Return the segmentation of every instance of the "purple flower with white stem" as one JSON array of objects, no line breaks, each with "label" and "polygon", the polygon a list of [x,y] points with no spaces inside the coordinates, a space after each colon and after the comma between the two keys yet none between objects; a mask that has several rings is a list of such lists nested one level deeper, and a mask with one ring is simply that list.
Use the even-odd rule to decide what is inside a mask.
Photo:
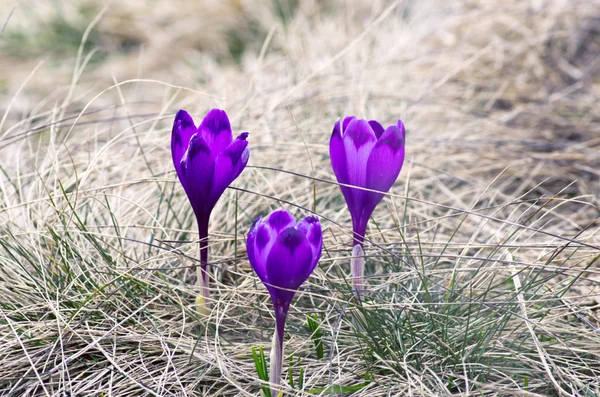
[{"label": "purple flower with white stem", "polygon": [[[250,263],[258,276],[265,285],[271,297],[275,314],[276,326],[271,353],[270,366],[270,382],[276,386],[280,384],[282,363],[283,335],[287,313],[291,302],[297,290],[308,278],[315,268],[321,256],[322,244],[322,234],[320,222],[315,216],[310,216],[297,223],[292,215],[284,210],[278,210],[270,214],[266,222],[260,216],[254,223],[247,236],[247,252]],[[273,389],[272,396],[277,395],[277,390]]]},{"label": "purple flower with white stem", "polygon": [[198,269],[198,283],[202,292],[197,300],[198,306],[203,310],[206,306],[208,295],[208,279],[206,271],[208,260],[208,226],[211,213],[219,198],[230,183],[238,177],[245,167],[249,158],[249,152],[247,138],[249,133],[243,132],[234,141],[229,120],[224,110],[212,109],[204,118],[199,127],[196,127],[192,118],[185,110],[178,111],[173,124],[171,146],[173,161],[179,179],[189,199],[198,223],[201,266]]},{"label": "purple flower with white stem", "polygon": [[364,260],[364,251],[362,247],[368,221],[375,208],[396,181],[403,164],[405,152],[405,126],[399,119],[396,125],[392,125],[384,129],[380,123],[374,120],[369,121],[351,116],[344,119],[342,123],[338,120],[334,127],[330,141],[330,157],[333,170],[339,183],[351,215],[354,235],[352,270],[353,281],[356,292],[359,297],[363,284]]}]

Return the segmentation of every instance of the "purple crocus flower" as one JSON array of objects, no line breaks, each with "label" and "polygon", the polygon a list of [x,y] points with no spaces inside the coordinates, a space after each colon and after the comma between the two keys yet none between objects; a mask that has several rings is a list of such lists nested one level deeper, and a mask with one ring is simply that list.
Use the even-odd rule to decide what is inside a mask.
[{"label": "purple crocus flower", "polygon": [[197,219],[199,229],[201,266],[198,270],[198,283],[201,289],[201,294],[198,300],[201,305],[206,305],[205,300],[208,296],[208,281],[206,271],[208,259],[208,226],[211,213],[219,198],[230,183],[238,177],[247,164],[249,157],[249,152],[247,138],[249,133],[243,132],[234,141],[229,120],[224,110],[212,109],[205,117],[197,129],[192,118],[185,110],[178,111],[173,124],[171,146],[173,161],[179,179],[187,195]]},{"label": "purple crocus flower", "polygon": [[[275,311],[276,327],[271,354],[270,382],[275,385],[280,385],[282,359],[283,337],[286,318],[290,304],[297,290],[308,278],[316,266],[321,256],[322,244],[322,232],[318,218],[311,216],[307,217],[297,224],[293,216],[284,210],[279,210],[272,213],[265,222],[260,216],[254,223],[247,236],[247,252],[250,263],[258,276],[265,285],[271,297]],[[277,395],[274,389],[272,395]]]},{"label": "purple crocus flower", "polygon": [[[339,184],[356,186],[361,190],[350,186],[340,186],[352,218],[354,237],[353,258],[362,257],[364,253],[362,246],[368,221],[374,209],[395,182],[403,165],[405,150],[405,130],[403,122],[398,120],[397,124],[384,128],[380,123],[374,120],[369,121],[351,116],[344,119],[342,124],[338,119],[334,127],[330,141],[330,156],[333,169]],[[362,275],[364,260],[356,259],[353,264],[352,271],[358,294],[362,288]]]}]

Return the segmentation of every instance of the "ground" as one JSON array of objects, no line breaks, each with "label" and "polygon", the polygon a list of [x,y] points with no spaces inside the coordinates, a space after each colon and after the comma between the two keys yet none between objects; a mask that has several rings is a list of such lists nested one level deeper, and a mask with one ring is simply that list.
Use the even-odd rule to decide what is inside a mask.
[{"label": "ground", "polygon": [[[600,1],[469,1],[263,0],[195,1],[4,0],[0,6],[0,360],[0,391],[7,396],[185,396],[259,395],[261,388],[251,349],[262,345],[268,358],[274,322],[270,300],[246,259],[245,236],[255,218],[282,207],[299,217],[315,213],[324,227],[324,251],[316,271],[298,293],[289,314],[284,355],[284,383],[287,395],[351,394],[355,396],[600,396],[600,269],[600,111]],[[174,172],[170,150],[171,125],[176,111],[185,108],[198,121],[214,106],[228,111],[234,132],[249,131],[250,165],[221,197],[210,222],[211,310],[206,315],[195,309],[198,235],[192,210]],[[378,120],[386,126],[401,118],[407,127],[405,164],[396,183],[374,213],[366,236],[368,296],[359,303],[350,292],[351,220],[329,162],[328,141],[336,119],[349,115]]]}]

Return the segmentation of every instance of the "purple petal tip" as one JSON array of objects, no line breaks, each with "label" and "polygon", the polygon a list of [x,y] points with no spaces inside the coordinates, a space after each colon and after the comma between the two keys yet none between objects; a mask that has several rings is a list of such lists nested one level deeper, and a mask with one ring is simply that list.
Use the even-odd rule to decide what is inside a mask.
[{"label": "purple petal tip", "polygon": [[292,215],[288,212],[284,210],[279,210],[272,212],[267,221],[269,226],[278,232],[289,226],[295,226],[295,220]]},{"label": "purple petal tip", "polygon": [[308,223],[319,223],[319,221],[318,217],[314,215],[309,215],[311,216],[307,216],[304,220]]},{"label": "purple petal tip", "polygon": [[218,135],[222,133],[231,133],[231,128],[230,124],[229,119],[225,111],[220,109],[215,108],[210,110],[202,121],[201,128],[206,128],[212,133]]},{"label": "purple petal tip", "polygon": [[403,137],[405,137],[405,126],[402,120],[398,120],[397,125]]},{"label": "purple petal tip", "polygon": [[176,113],[175,118],[175,122],[181,123],[181,127],[185,128],[192,127],[196,128],[194,124],[193,119],[188,112],[182,109],[181,109]]},{"label": "purple petal tip", "polygon": [[253,222],[250,229],[250,233],[257,227],[260,222],[261,224],[262,218],[263,220],[262,216],[258,216]]},{"label": "purple petal tip", "polygon": [[381,124],[375,120],[370,120],[368,122],[375,134],[377,138],[380,138],[382,134],[383,134],[385,130]]},{"label": "purple petal tip", "polygon": [[189,116],[189,114],[186,110],[182,109],[181,109],[177,111],[175,118],[178,119],[187,116]]},{"label": "purple petal tip", "polygon": [[355,120],[357,118],[354,116],[348,116],[344,118],[342,128],[342,133],[345,133],[346,130],[351,121]]},{"label": "purple petal tip", "polygon": [[334,125],[334,127],[332,131],[332,134],[330,139],[332,139],[335,137],[337,137],[341,139],[341,131],[340,120],[338,117],[338,119]]}]

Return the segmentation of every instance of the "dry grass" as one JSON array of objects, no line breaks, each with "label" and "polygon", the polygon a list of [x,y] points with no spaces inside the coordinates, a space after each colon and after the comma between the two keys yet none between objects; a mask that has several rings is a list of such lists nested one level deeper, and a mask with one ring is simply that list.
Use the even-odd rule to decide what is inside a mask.
[{"label": "dry grass", "polygon": [[[9,2],[0,6],[0,26],[16,6],[0,38],[0,308],[0,391],[7,396],[147,396],[256,395],[260,389],[251,355],[251,346],[269,345],[273,321],[266,292],[251,271],[245,255],[245,232],[256,217],[282,206],[299,216],[315,211],[325,227],[324,258],[291,309],[285,354],[300,360],[292,374],[305,367],[304,390],[287,390],[298,395],[329,394],[328,385],[358,386],[353,395],[593,396],[600,394],[600,286],[598,221],[600,188],[600,1],[358,1],[134,1],[101,8],[101,2]],[[192,212],[174,173],[169,152],[170,124],[175,111],[183,107],[200,119],[210,107],[222,107],[230,114],[235,131],[250,131],[251,159],[248,168],[220,200],[210,224],[214,308],[207,319],[193,311],[197,236]],[[349,113],[390,123],[400,117],[408,127],[407,162],[395,187],[374,213],[367,246],[370,300],[361,307],[349,295],[350,218],[329,166],[327,143],[334,120]],[[317,360],[305,317],[314,313],[319,315],[326,357]],[[79,46],[83,34],[91,44]]]}]

